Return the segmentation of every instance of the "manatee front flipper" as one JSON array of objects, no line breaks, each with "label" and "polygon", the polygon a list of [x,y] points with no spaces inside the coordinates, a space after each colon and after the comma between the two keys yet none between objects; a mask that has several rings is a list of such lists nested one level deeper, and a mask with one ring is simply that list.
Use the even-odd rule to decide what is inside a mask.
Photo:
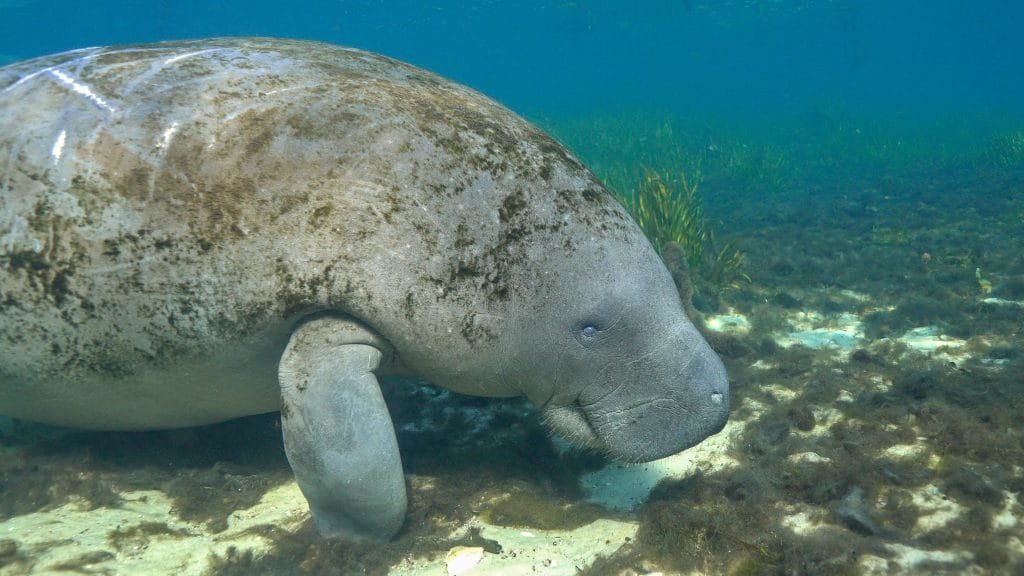
[{"label": "manatee front flipper", "polygon": [[282,428],[287,456],[299,486],[307,499],[315,522],[322,534],[388,540],[398,532],[405,518],[407,502],[403,472],[393,425],[374,373],[386,353],[389,357],[392,349],[382,338],[351,318],[335,316],[313,319],[301,325],[292,335],[279,365],[279,381],[282,393]]}]

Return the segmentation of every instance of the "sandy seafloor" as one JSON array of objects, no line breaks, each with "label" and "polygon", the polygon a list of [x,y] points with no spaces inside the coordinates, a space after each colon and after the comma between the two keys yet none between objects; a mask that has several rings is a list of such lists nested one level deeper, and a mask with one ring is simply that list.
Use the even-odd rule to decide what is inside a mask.
[{"label": "sandy seafloor", "polygon": [[750,281],[698,303],[710,339],[727,364],[733,385],[731,421],[723,432],[679,456],[639,466],[618,466],[549,439],[533,408],[521,400],[484,400],[453,395],[421,383],[389,381],[386,393],[397,423],[411,495],[409,520],[398,540],[388,544],[354,544],[318,539],[284,457],[275,414],[200,429],[145,433],[84,433],[4,420],[0,424],[0,574],[552,574],[1012,574],[1024,571],[1024,457],[1024,356],[1021,344],[1024,327],[1024,186],[1014,173],[933,171],[927,174],[857,176],[822,185],[765,201],[719,200],[713,179],[704,190],[709,215],[731,217],[724,233],[740,240]]}]

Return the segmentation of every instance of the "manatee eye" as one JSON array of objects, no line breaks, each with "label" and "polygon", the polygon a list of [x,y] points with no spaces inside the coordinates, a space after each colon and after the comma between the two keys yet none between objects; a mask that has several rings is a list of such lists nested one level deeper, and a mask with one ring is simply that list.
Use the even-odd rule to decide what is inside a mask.
[{"label": "manatee eye", "polygon": [[597,332],[596,326],[591,325],[585,325],[581,330],[582,335],[587,338],[591,338],[595,336]]}]

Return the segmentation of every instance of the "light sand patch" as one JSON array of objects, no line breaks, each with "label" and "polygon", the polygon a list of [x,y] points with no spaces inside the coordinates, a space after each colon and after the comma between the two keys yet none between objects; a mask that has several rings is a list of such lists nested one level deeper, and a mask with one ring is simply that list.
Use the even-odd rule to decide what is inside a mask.
[{"label": "light sand patch", "polygon": [[743,431],[744,423],[731,420],[721,432],[707,439],[700,444],[679,454],[644,464],[632,465],[613,463],[600,470],[585,475],[581,482],[587,494],[587,500],[611,509],[627,511],[633,510],[646,501],[656,484],[666,478],[683,478],[701,471],[719,470],[739,464],[728,455],[728,448],[733,437]]},{"label": "light sand patch", "polygon": [[154,573],[199,576],[207,569],[210,555],[224,555],[229,547],[256,553],[269,549],[270,542],[256,533],[246,531],[253,526],[271,524],[283,530],[295,530],[306,516],[306,502],[292,481],[270,491],[253,508],[236,512],[230,517],[228,530],[218,534],[208,533],[204,524],[179,521],[172,512],[172,502],[163,492],[150,490],[123,493],[124,504],[120,507],[89,510],[84,502],[72,502],[53,509],[15,517],[0,523],[0,538],[14,540],[25,561],[14,565],[15,573],[34,574],[52,573],[60,564],[81,565],[87,557],[98,560],[87,564],[89,570],[114,574],[137,574]]}]

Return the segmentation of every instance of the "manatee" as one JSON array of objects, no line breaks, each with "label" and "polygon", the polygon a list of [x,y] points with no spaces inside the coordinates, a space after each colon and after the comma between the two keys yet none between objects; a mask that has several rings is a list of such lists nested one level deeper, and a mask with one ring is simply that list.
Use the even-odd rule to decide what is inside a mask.
[{"label": "manatee", "polygon": [[665,457],[694,445],[724,427],[730,401],[724,365],[686,316],[672,277],[637,225],[595,176],[557,142],[492,99],[421,69],[364,51],[305,41],[230,38],[76,50],[0,68],[0,415],[85,429],[136,430],[195,426],[279,410],[287,456],[319,530],[325,535],[384,540],[395,537],[405,520],[407,495],[394,428],[377,381],[382,374],[409,374],[459,393],[493,397],[524,395],[537,406],[552,431],[579,445],[631,463]]}]

